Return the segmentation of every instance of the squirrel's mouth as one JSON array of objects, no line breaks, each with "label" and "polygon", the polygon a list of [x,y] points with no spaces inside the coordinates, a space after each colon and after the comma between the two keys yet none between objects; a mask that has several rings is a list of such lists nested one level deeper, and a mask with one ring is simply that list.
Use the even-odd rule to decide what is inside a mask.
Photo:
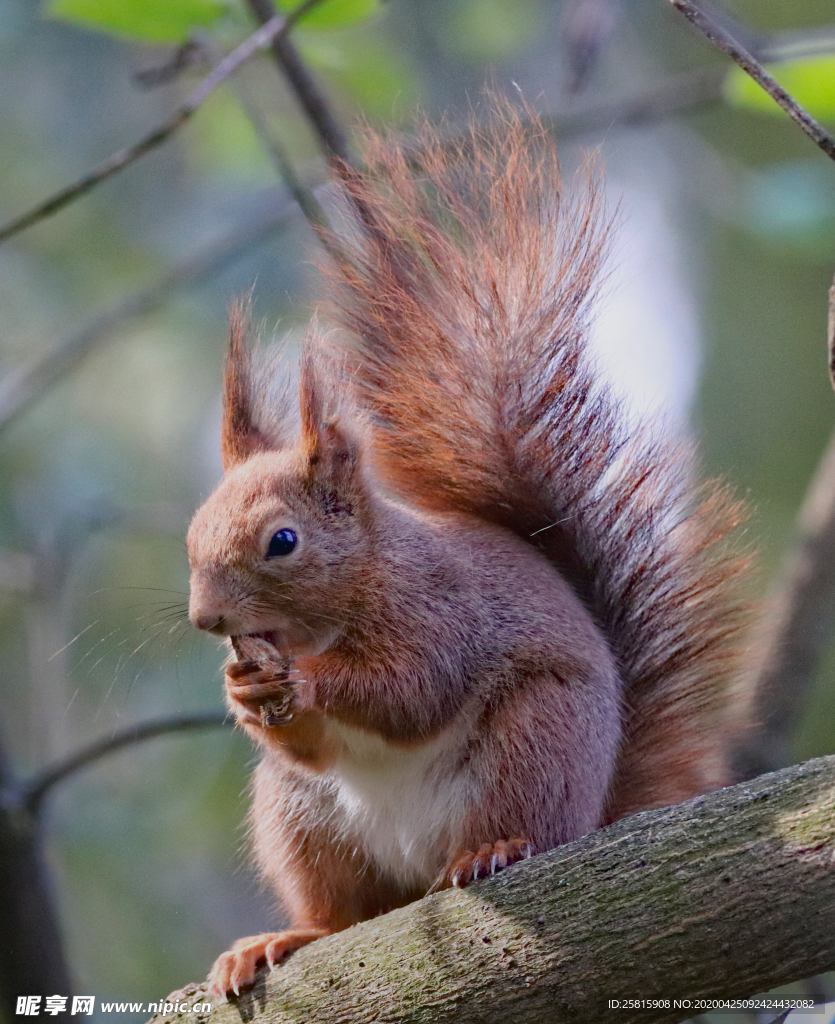
[{"label": "squirrel's mouth", "polygon": [[263,640],[278,649],[278,635],[276,631],[267,631],[256,633],[246,634],[247,637]]},{"label": "squirrel's mouth", "polygon": [[[281,657],[318,656],[328,649],[340,634],[332,626],[322,629],[317,629],[300,621],[288,619],[286,623],[279,622],[277,628],[239,635],[237,641],[259,641],[267,644]],[[267,651],[255,657],[272,657]],[[232,637],[234,647],[237,638]]]}]

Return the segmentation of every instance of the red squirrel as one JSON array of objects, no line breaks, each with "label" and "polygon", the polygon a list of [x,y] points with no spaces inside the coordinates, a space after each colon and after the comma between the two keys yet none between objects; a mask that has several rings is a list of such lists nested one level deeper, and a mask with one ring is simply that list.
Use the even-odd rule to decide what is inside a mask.
[{"label": "red squirrel", "polygon": [[747,613],[742,593],[748,558],[732,543],[742,509],[716,484],[696,486],[689,452],[654,431],[629,424],[596,373],[587,340],[590,307],[609,229],[596,181],[587,175],[576,199],[563,187],[554,146],[539,122],[498,104],[490,127],[477,127],[459,144],[424,129],[418,148],[370,137],[363,171],[344,168],[339,187],[357,222],[332,242],[330,336],[311,329],[304,344],[299,386],[301,425],[268,403],[268,383],[248,351],[242,308],[233,310],[224,388],[222,452],[225,477],[189,527],[190,621],[232,643],[224,682],[229,707],[263,755],[255,773],[251,824],[257,863],[290,918],[288,929],[240,940],[216,961],[209,978],[216,993],[239,993],[259,968],[312,941],[449,885],[462,886],[638,810],[670,804],[724,784],[728,741],[744,716],[745,695],[738,685]]}]

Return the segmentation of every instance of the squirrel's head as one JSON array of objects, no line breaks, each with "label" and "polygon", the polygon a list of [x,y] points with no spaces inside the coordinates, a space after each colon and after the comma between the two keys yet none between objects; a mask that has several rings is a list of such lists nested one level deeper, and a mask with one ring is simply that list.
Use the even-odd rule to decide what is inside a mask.
[{"label": "squirrel's head", "polygon": [[215,492],[196,513],[189,530],[187,542],[191,571],[190,620],[195,627],[223,636],[259,635],[287,655],[321,654],[348,628],[373,540],[373,509],[363,471],[360,431],[334,412],[309,345],[300,376],[301,436],[290,446],[271,436],[255,414],[254,381],[243,339],[244,320],[233,313],[229,354],[225,376],[222,448],[225,476]]}]

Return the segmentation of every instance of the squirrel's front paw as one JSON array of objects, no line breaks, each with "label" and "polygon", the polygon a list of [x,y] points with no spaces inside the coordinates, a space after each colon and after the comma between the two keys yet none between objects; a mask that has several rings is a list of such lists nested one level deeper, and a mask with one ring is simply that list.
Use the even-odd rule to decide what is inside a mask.
[{"label": "squirrel's front paw", "polygon": [[292,675],[296,674],[288,667],[271,667],[255,661],[236,661],[227,666],[225,674],[226,693],[233,709],[241,724],[258,725],[265,728],[287,724],[293,717],[294,692]]},{"label": "squirrel's front paw", "polygon": [[315,929],[311,928],[270,933],[239,939],[231,948],[216,960],[208,976],[208,983],[214,995],[222,1000],[230,992],[239,995],[241,988],[254,982],[257,969],[264,965],[272,967],[288,954],[329,933],[327,929]]},{"label": "squirrel's front paw", "polygon": [[448,882],[457,887],[463,887],[476,880],[495,873],[514,863],[531,857],[535,851],[531,843],[521,838],[506,840],[500,840],[493,844],[484,844],[476,852],[468,851],[460,851],[452,861],[446,872]]}]

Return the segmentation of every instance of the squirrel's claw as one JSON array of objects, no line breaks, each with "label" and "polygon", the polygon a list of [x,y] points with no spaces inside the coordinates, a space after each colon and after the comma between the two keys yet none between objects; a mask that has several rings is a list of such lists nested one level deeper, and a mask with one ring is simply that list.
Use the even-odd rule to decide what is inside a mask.
[{"label": "squirrel's claw", "polygon": [[231,948],[217,959],[209,974],[208,983],[215,998],[222,1000],[229,994],[239,996],[242,989],[253,983],[258,969],[263,966],[273,967],[288,954],[329,933],[326,929],[310,929],[289,930],[275,933],[267,933],[238,940]]},{"label": "squirrel's claw", "polygon": [[494,874],[514,863],[532,856],[534,852],[533,845],[527,840],[520,837],[508,840],[500,840],[492,844],[483,844],[476,852],[468,851],[460,851],[452,861],[446,872],[446,877],[452,886],[462,888],[481,877]]},{"label": "squirrel's claw", "polygon": [[233,679],[237,679],[249,674],[263,670],[260,662],[253,660],[244,660],[242,661],[232,661],[226,668],[226,675]]}]

